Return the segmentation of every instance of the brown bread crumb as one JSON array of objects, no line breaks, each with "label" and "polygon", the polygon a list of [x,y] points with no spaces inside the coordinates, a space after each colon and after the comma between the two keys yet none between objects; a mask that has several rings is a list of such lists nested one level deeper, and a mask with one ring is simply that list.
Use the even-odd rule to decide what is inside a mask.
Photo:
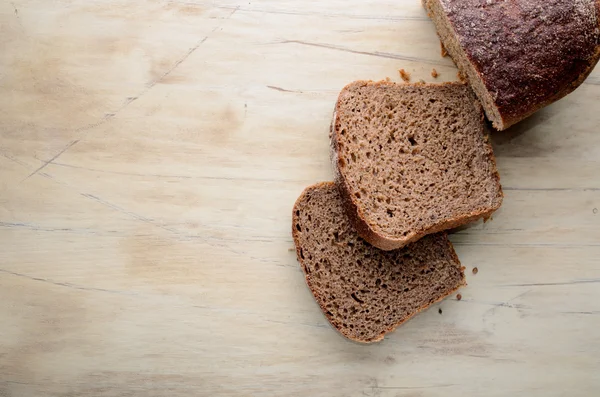
[{"label": "brown bread crumb", "polygon": [[431,72],[431,76],[434,78],[437,78],[439,75],[436,69],[434,67]]},{"label": "brown bread crumb", "polygon": [[443,43],[443,42],[440,41],[441,52],[441,56],[444,57],[445,57],[449,54],[448,53]]},{"label": "brown bread crumb", "polygon": [[403,69],[399,69],[399,74],[403,81],[408,82],[410,81],[410,73],[407,72]]},{"label": "brown bread crumb", "polygon": [[462,298],[462,295],[461,294],[457,294],[456,298],[459,302]]},{"label": "brown bread crumb", "polygon": [[475,266],[472,270],[472,272],[474,275],[478,273],[478,268],[476,267]]}]

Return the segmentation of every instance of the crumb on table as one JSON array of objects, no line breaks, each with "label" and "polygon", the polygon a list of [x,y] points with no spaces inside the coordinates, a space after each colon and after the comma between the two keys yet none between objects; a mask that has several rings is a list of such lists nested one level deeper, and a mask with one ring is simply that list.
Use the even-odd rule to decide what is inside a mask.
[{"label": "crumb on table", "polygon": [[449,54],[448,53],[443,43],[440,41],[441,52],[441,56],[444,57],[445,57]]},{"label": "crumb on table", "polygon": [[440,307],[438,310],[439,315],[440,314],[442,314],[442,310]]},{"label": "crumb on table", "polygon": [[462,295],[460,293],[458,294],[457,294],[456,298],[459,302],[462,298]]},{"label": "crumb on table", "polygon": [[475,267],[472,269],[472,273],[475,274],[479,273],[478,272],[478,268],[476,267]]},{"label": "crumb on table", "polygon": [[431,72],[431,76],[434,78],[437,78],[439,75],[436,69],[434,67]]},{"label": "crumb on table", "polygon": [[407,72],[403,69],[399,69],[399,74],[403,81],[408,82],[410,81],[410,73]]}]

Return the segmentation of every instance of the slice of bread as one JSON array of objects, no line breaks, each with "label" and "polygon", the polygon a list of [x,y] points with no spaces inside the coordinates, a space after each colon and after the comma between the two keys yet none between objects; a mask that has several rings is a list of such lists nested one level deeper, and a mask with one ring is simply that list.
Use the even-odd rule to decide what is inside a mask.
[{"label": "slice of bread", "polygon": [[600,58],[600,0],[487,0],[423,0],[424,5],[433,21],[443,44],[483,104],[488,118],[496,129],[503,130],[532,114],[539,109],[567,95],[580,85],[590,73]]},{"label": "slice of bread", "polygon": [[333,182],[317,184],[306,189],[296,201],[293,211],[292,231],[298,259],[304,272],[307,284],[328,320],[342,335],[355,341],[367,343],[382,340],[385,334],[391,331],[414,315],[447,296],[466,283],[462,267],[445,233],[430,235],[400,250],[386,252],[373,247],[360,238],[353,228],[343,207],[339,192]]},{"label": "slice of bread", "polygon": [[503,196],[493,153],[485,127],[481,106],[470,89],[462,83],[424,84],[396,84],[388,82],[357,81],[346,86],[339,95],[331,130],[332,157],[338,186],[351,221],[361,237],[380,249],[388,250],[400,248],[429,234],[460,226],[482,217],[489,217],[501,204]]}]

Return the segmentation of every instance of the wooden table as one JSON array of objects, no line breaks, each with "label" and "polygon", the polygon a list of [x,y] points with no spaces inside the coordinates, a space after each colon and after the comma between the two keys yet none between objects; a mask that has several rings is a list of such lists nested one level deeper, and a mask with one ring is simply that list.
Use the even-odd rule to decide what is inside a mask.
[{"label": "wooden table", "polygon": [[[451,237],[467,271],[469,284],[459,301],[452,297],[418,316],[378,344],[365,346],[347,341],[331,329],[307,289],[295,257],[290,229],[292,203],[307,185],[332,178],[327,137],[333,104],[340,89],[353,79],[399,79],[398,68],[411,72],[413,81],[455,81],[457,72],[450,59],[440,57],[439,41],[418,0],[332,1],[13,0],[0,3],[0,396],[329,396],[593,396],[600,392],[600,68],[575,93],[493,138],[506,198],[493,221],[462,230]],[[440,73],[438,80],[431,77],[432,67]]]}]

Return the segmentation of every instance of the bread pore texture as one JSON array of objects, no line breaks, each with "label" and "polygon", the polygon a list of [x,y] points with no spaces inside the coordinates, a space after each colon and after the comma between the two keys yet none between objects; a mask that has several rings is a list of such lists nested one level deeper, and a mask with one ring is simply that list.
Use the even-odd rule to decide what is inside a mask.
[{"label": "bread pore texture", "polygon": [[466,224],[482,217],[488,217],[501,205],[503,197],[495,162],[480,103],[469,87],[461,83],[425,84],[397,84],[389,82],[357,81],[346,86],[339,95],[331,128],[331,155],[342,200],[351,222],[361,237],[378,248],[385,250],[398,249],[427,235]]},{"label": "bread pore texture", "polygon": [[382,340],[386,334],[419,312],[452,293],[465,284],[464,271],[445,232],[428,236],[399,250],[391,251],[382,251],[369,244],[358,235],[350,222],[338,190],[333,182],[315,184],[304,191],[294,205],[292,229],[298,260],[304,273],[307,284],[319,306],[332,326],[344,336],[358,342],[368,343]]}]

